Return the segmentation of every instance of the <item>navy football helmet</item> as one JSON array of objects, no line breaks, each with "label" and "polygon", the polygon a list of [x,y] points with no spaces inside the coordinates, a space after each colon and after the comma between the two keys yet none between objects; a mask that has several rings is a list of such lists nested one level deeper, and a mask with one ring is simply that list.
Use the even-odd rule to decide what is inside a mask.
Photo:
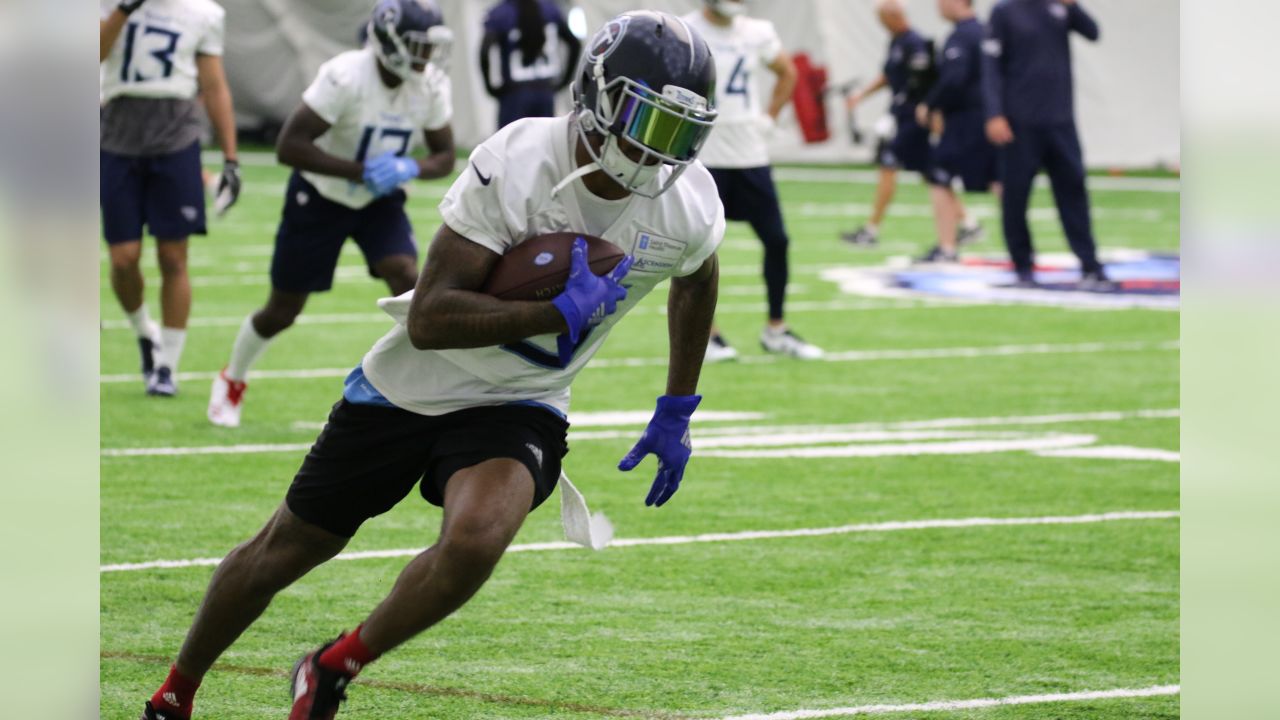
[{"label": "navy football helmet", "polygon": [[387,70],[406,80],[413,72],[422,73],[430,62],[444,69],[453,39],[452,33],[444,24],[444,18],[434,0],[379,0],[368,23],[367,38],[373,45],[376,55]]},{"label": "navy football helmet", "polygon": [[[715,61],[705,41],[681,19],[669,14],[652,11],[632,11],[613,18],[594,35],[580,61],[573,87],[576,126],[593,164],[629,191],[652,199],[671,187],[698,155],[715,121]],[[604,143],[598,151],[588,140],[587,134],[604,135]],[[637,162],[623,152],[624,146],[641,151]],[[671,168],[660,184],[653,183],[663,166]],[[582,167],[565,181],[589,171]]]}]

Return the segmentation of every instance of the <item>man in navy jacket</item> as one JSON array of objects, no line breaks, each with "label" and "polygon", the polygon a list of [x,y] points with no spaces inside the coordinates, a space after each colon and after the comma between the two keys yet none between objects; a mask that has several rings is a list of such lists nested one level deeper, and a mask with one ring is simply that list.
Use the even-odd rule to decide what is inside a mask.
[{"label": "man in navy jacket", "polygon": [[1069,34],[1073,31],[1094,42],[1100,37],[1098,25],[1075,0],[1001,0],[993,9],[989,20],[982,75],[987,136],[993,144],[1005,147],[1000,176],[1003,184],[1002,211],[1005,240],[1021,286],[1034,286],[1034,253],[1026,215],[1033,179],[1042,167],[1047,171],[1067,241],[1082,265],[1081,289],[1108,292],[1116,289],[1099,263],[1091,223],[1083,160],[1074,118],[1073,86]]},{"label": "man in navy jacket", "polygon": [[938,0],[939,9],[944,18],[954,23],[955,30],[948,38],[939,59],[939,77],[931,90],[915,109],[917,123],[934,131],[936,142],[932,150],[931,166],[927,174],[939,243],[923,259],[929,262],[956,261],[959,242],[959,223],[965,214],[953,187],[956,179],[962,180],[966,192],[987,192],[992,186],[996,169],[996,152],[984,133],[985,118],[981,80],[982,50],[986,30],[975,16],[971,0]]}]

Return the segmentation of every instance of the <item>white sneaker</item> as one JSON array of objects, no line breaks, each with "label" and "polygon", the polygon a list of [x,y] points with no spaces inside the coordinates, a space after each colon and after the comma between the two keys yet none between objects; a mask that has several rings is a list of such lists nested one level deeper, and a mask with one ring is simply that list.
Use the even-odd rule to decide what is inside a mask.
[{"label": "white sneaker", "polygon": [[738,351],[726,342],[721,335],[717,334],[712,335],[709,340],[704,357],[704,363],[708,364],[712,363],[736,360],[739,356]]},{"label": "white sneaker", "polygon": [[815,360],[823,357],[824,352],[821,348],[806,342],[787,328],[777,330],[767,327],[762,332],[760,338],[761,347],[767,352],[786,355],[803,360]]},{"label": "white sneaker", "polygon": [[214,380],[207,412],[207,416],[211,423],[224,427],[234,428],[239,426],[244,392],[247,388],[247,383],[230,380],[226,377],[224,368]]}]

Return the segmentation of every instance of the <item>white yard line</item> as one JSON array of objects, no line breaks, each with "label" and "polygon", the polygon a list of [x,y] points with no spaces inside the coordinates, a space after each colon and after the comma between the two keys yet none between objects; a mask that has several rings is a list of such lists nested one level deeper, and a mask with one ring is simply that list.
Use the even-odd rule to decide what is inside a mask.
[{"label": "white yard line", "polygon": [[816,718],[835,718],[865,715],[926,712],[947,712],[1022,705],[1096,701],[1115,699],[1172,696],[1180,694],[1180,685],[1164,685],[1142,688],[1121,688],[1097,691],[1089,691],[960,700],[948,700],[906,704],[879,704],[823,709],[807,709],[725,716],[717,720],[804,720]]},{"label": "white yard line", "polygon": [[1145,461],[1180,462],[1180,452],[1160,449],[1125,446],[1094,446],[1040,451],[1035,454],[1045,457],[1054,457]]},{"label": "white yard line", "polygon": [[[893,349],[828,352],[822,362],[864,362],[868,361],[995,357],[1048,354],[1086,354],[1112,352],[1159,351],[1178,350],[1178,341],[1123,341],[1060,344],[1042,343],[1038,344],[937,348]],[[355,365],[349,367],[288,370],[253,370],[251,381],[270,379],[305,379],[345,377]],[[659,367],[668,365],[667,357],[643,358],[602,358],[591,361],[585,369],[599,369],[623,367]],[[795,362],[789,358],[781,358],[775,355],[753,355],[740,358],[738,362],[745,364],[769,364]],[[129,383],[140,382],[140,376],[136,373],[100,375],[100,383]],[[193,371],[178,373],[178,381],[212,380],[219,371]]]},{"label": "white yard line", "polygon": [[[934,419],[831,425],[798,425],[746,426],[707,428],[708,440],[713,432],[719,437],[771,436],[786,433],[807,433],[811,434],[892,431],[930,430],[998,426],[1016,426],[1092,422],[1113,422],[1137,419],[1172,419],[1180,417],[1179,409],[1144,409],[1133,411],[1106,411],[1041,415],[939,418]],[[252,444],[170,447],[108,448],[100,450],[103,457],[169,456],[281,452],[296,452],[309,449],[312,443],[283,443],[279,444]],[[568,440],[572,442],[634,438],[635,429],[570,432]],[[695,414],[694,419],[699,425],[704,419]],[[695,447],[703,441],[695,434]]]},{"label": "white yard line", "polygon": [[[694,444],[698,457],[733,459],[831,458],[854,458],[938,455],[964,455],[1024,451],[1041,452],[1054,449],[1075,448],[1092,444],[1097,436],[1080,434],[1050,434],[1041,437],[959,440],[947,442],[913,442],[856,444],[850,445],[700,450],[696,439]],[[794,434],[784,438],[795,442],[825,442],[830,437],[840,437],[836,432],[828,435],[809,436]],[[725,445],[743,445],[744,438],[727,437],[716,439]]]},{"label": "white yard line", "polygon": [[[608,547],[613,548],[678,545],[824,536],[917,530],[1020,526],[1089,524],[1119,521],[1154,520],[1179,518],[1179,511],[1119,511],[1083,515],[1004,518],[975,517],[955,519],[937,519],[854,524],[833,527],[740,532],[641,538],[615,538]],[[155,569],[214,566],[222,561],[218,558],[195,558],[182,560],[160,560],[132,563],[100,565],[100,573],[136,571]],[[417,556],[424,548],[405,548],[341,553],[334,560],[354,560]],[[580,545],[567,542],[545,542],[513,545],[506,552],[533,552],[583,549]]]}]

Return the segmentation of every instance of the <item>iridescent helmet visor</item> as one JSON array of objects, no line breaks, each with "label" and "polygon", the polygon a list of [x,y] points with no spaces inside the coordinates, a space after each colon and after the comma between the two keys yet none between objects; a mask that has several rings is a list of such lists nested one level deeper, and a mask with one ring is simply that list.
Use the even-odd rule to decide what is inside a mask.
[{"label": "iridescent helmet visor", "polygon": [[685,90],[669,86],[660,94],[627,78],[620,78],[614,82],[621,84],[621,91],[616,96],[616,111],[609,125],[611,131],[652,151],[668,163],[685,164],[695,159],[711,130],[717,114],[714,109],[709,109],[707,100]]}]

